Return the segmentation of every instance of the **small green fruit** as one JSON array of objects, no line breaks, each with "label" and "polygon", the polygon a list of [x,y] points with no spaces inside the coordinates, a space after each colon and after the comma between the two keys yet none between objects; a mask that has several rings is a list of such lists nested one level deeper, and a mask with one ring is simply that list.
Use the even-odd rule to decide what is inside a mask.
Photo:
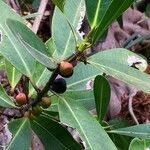
[{"label": "small green fruit", "polygon": [[34,106],[32,108],[31,114],[33,114],[35,116],[39,116],[42,112],[43,111],[41,107],[38,105]]},{"label": "small green fruit", "polygon": [[39,103],[43,109],[47,109],[49,106],[50,108],[51,102],[50,98],[46,97],[43,97],[40,103]]}]

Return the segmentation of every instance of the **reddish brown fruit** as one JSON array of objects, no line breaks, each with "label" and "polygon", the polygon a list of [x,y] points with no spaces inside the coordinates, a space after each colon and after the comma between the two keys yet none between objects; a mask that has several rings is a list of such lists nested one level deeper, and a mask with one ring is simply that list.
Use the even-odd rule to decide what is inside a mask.
[{"label": "reddish brown fruit", "polygon": [[73,72],[73,68],[74,68],[72,64],[68,62],[64,61],[63,60],[60,64],[59,68],[59,72],[61,76],[67,78],[71,76],[72,76]]},{"label": "reddish brown fruit", "polygon": [[23,93],[19,93],[16,97],[16,101],[19,105],[23,105],[27,103],[27,98],[25,94]]},{"label": "reddish brown fruit", "polygon": [[46,97],[43,97],[40,103],[41,107],[45,109],[48,109],[46,108],[50,107],[51,103],[50,98]]}]

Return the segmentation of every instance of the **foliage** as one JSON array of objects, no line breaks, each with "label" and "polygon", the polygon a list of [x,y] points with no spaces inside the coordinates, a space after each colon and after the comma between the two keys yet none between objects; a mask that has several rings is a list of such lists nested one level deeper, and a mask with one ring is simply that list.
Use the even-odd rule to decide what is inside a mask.
[{"label": "foliage", "polygon": [[[115,123],[102,123],[107,112],[111,91],[109,83],[107,79],[108,74],[126,83],[134,86],[141,90],[150,93],[150,77],[141,71],[132,67],[130,61],[133,57],[140,61],[142,66],[146,64],[146,60],[142,57],[132,52],[122,48],[109,50],[97,53],[89,57],[85,53],[87,49],[95,44],[103,35],[114,20],[118,19],[122,14],[133,2],[133,0],[94,0],[53,0],[54,4],[56,5],[52,21],[52,36],[45,44],[24,24],[24,20],[5,3],[0,0],[0,30],[3,37],[0,42],[0,60],[2,64],[0,67],[5,70],[11,87],[10,91],[14,94],[15,88],[23,82],[23,91],[26,95],[28,101],[25,105],[19,106],[15,103],[15,94],[11,97],[9,91],[7,94],[1,84],[0,87],[0,107],[13,108],[20,112],[21,117],[11,120],[9,124],[9,128],[12,134],[12,138],[10,143],[5,148],[10,150],[21,149],[28,150],[31,146],[31,136],[33,131],[40,139],[46,150],[51,149],[63,150],[67,149],[74,150],[84,149],[91,150],[116,150],[120,148],[121,142],[125,143],[125,146],[132,150],[139,146],[144,148],[149,146],[148,141],[150,137],[149,131],[149,124],[114,128]],[[64,60],[73,64],[74,68],[73,74],[71,77],[64,80],[60,88],[67,85],[67,89],[65,93],[60,94],[53,90],[53,84],[59,73],[60,63]],[[81,19],[81,14],[85,9],[88,22],[90,26],[90,31],[86,36],[82,37],[78,26],[81,26],[82,21],[77,21]],[[45,110],[41,108],[40,101],[47,95],[52,103],[50,107]],[[72,136],[67,129],[68,127],[73,128],[79,135],[81,142],[77,142]],[[91,115],[88,111],[94,108],[96,107],[97,116]],[[27,1],[30,2],[37,3],[37,1]],[[94,81],[94,88],[91,86]],[[145,142],[147,143],[145,147]]]}]

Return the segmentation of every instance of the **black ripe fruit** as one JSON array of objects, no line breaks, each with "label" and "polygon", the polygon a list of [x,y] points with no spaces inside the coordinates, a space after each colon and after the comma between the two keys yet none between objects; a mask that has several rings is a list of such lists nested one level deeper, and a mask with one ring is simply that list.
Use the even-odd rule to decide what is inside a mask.
[{"label": "black ripe fruit", "polygon": [[23,105],[27,103],[27,98],[25,94],[24,93],[20,93],[16,96],[15,100],[16,98],[16,102],[20,105]]},{"label": "black ripe fruit", "polygon": [[64,61],[62,61],[59,66],[59,73],[62,77],[69,78],[71,75],[72,77],[73,72],[73,68],[74,68],[72,64],[68,62]]},{"label": "black ripe fruit", "polygon": [[52,90],[57,93],[64,93],[65,92],[67,87],[66,86],[66,81],[62,78],[59,78],[55,79],[52,85],[51,90]]}]

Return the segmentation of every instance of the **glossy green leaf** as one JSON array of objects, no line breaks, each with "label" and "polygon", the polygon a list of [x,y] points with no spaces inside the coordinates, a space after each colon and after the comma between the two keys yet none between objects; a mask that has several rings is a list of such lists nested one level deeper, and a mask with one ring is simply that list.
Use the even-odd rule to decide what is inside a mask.
[{"label": "glossy green leaf", "polygon": [[18,41],[19,39],[21,44],[22,42],[22,44],[27,51],[39,62],[49,69],[52,70],[56,69],[57,66],[56,63],[53,58],[49,57],[46,55],[40,52],[33,47],[31,46],[20,37],[18,35]]},{"label": "glossy green leaf", "polygon": [[74,72],[72,76],[70,77],[72,78],[68,78],[66,79],[67,85],[67,90],[69,91],[76,90],[74,91],[85,90],[90,89],[90,85],[92,89],[93,86],[92,85],[95,77],[100,74],[102,74],[102,72],[98,70],[97,69],[97,68],[89,66],[90,65],[86,65],[82,63],[81,63],[77,65],[78,66],[74,68]]},{"label": "glossy green leaf", "polygon": [[90,57],[88,62],[94,67],[98,69],[98,70],[114,77],[126,83],[134,86],[139,89],[144,91],[150,93],[150,85],[149,80],[150,82],[150,76],[142,72],[137,69],[132,68],[134,67],[129,67],[130,65],[130,58],[136,59],[138,63],[138,61],[142,62],[146,62],[143,58],[127,50],[123,49],[116,49],[118,50],[113,49],[115,50],[106,51],[101,53],[101,52],[94,55],[91,58]]},{"label": "glossy green leaf", "polygon": [[117,21],[121,29],[123,29],[123,15],[121,15],[121,16],[117,18]]},{"label": "glossy green leaf", "polygon": [[88,110],[91,110],[95,108],[94,96],[93,91],[94,90],[81,90],[79,91],[69,91],[65,92],[63,96],[66,98],[70,98],[73,99],[78,103],[83,106]]},{"label": "glossy green leaf", "polygon": [[6,24],[9,28],[13,34],[16,39],[18,36],[18,35],[26,42],[32,47],[33,47],[39,51],[45,54],[46,56],[47,54],[47,53],[45,45],[38,36],[29,29],[26,25],[21,22],[17,21],[16,19],[8,18],[6,20]]},{"label": "glossy green leaf", "polygon": [[109,134],[110,137],[118,149],[119,150],[128,150],[128,148],[132,139],[132,138],[127,136],[114,134]]},{"label": "glossy green leaf", "polygon": [[150,139],[150,125],[148,124],[142,124],[138,125],[132,126],[129,127],[116,129],[111,131],[108,132],[110,133],[120,134],[123,135],[129,136],[145,139]]},{"label": "glossy green leaf", "polygon": [[148,17],[150,17],[150,1],[146,7],[146,11],[145,12]]},{"label": "glossy green leaf", "polygon": [[46,150],[70,150],[79,150],[81,149],[80,145],[76,142],[75,141],[68,131],[62,126],[58,123],[52,120],[47,116],[45,116],[41,115],[41,116],[34,120],[31,120],[31,126],[33,130],[37,135],[40,139],[44,146]]},{"label": "glossy green leaf", "polygon": [[89,114],[87,110],[75,101],[72,99],[60,97],[59,104],[59,110],[60,118],[61,122],[76,129],[79,133],[81,138],[85,143],[86,145],[86,149],[95,150],[112,150],[117,149],[109,137],[100,125],[96,120],[96,119]]},{"label": "glossy green leaf", "polygon": [[0,70],[5,70],[5,61],[4,57],[0,55]]},{"label": "glossy green leaf", "polygon": [[[116,134],[110,133],[109,135],[114,143],[117,147],[119,150],[127,150],[129,146],[132,139],[133,139],[132,137]],[[125,120],[120,119],[116,118],[117,119],[113,119],[108,122],[110,126],[111,130],[112,130],[125,127],[129,126],[130,124]]]},{"label": "glossy green leaf", "polygon": [[1,85],[0,83],[0,106],[8,108],[6,107],[11,108],[12,108],[16,107],[13,102],[13,101],[7,94]]},{"label": "glossy green leaf", "polygon": [[67,19],[72,29],[72,31],[73,31],[76,38],[76,40],[80,42],[83,38],[84,33],[80,31],[79,31],[82,25],[84,17],[85,17],[85,1],[83,0],[67,0],[64,7],[64,11],[63,12]]},{"label": "glossy green leaf", "polygon": [[[21,17],[14,12],[11,8],[7,6],[4,2],[0,1],[0,14],[1,12],[0,18],[1,22],[0,23],[0,29],[2,32],[3,39],[1,43],[0,44],[0,53],[19,70],[19,71],[28,76],[31,77],[32,73],[34,70],[34,65],[35,63],[30,55],[24,51],[24,49],[16,39],[12,32],[11,31],[6,24],[6,20],[9,18],[11,18],[17,20],[22,21]],[[21,29],[17,28],[19,29],[17,30],[23,30]],[[37,45],[37,42],[36,43]]]},{"label": "glossy green leaf", "polygon": [[[30,61],[24,61],[24,58],[23,58],[25,55],[28,55],[28,54],[26,54],[25,52],[23,52],[25,50],[23,49],[23,51],[20,51],[19,45],[17,45],[17,49],[14,49],[12,44],[10,43],[9,39],[6,36],[3,38],[3,42],[0,44],[0,52],[12,65],[15,66],[21,73],[25,74],[26,76],[31,77],[32,74],[33,74],[34,70],[33,68],[36,67],[34,66],[35,65],[34,62],[32,61],[32,58],[30,59],[30,56],[29,57],[27,56],[27,58],[29,58],[30,59]],[[32,68],[32,72],[31,69],[28,68]],[[23,54],[21,53],[20,52],[23,52]],[[19,55],[21,56],[19,57]],[[31,63],[29,64],[29,62]],[[31,66],[29,67],[29,65]],[[19,53],[18,52],[19,51]],[[17,44],[17,43],[16,43]],[[19,49],[18,48],[19,48]],[[18,54],[17,53],[18,53]],[[22,57],[23,56],[23,57]]]},{"label": "glossy green leaf", "polygon": [[0,8],[1,14],[0,18],[2,19],[0,23],[0,24],[4,25],[4,24],[6,20],[6,18],[10,18],[15,19],[21,21],[22,21],[21,15],[20,17],[11,7],[9,7],[5,2],[1,1],[0,2]]},{"label": "glossy green leaf", "polygon": [[[44,43],[43,43],[39,40],[42,43],[40,44],[39,42],[39,46],[42,46],[38,48],[40,49],[39,50],[35,48],[31,45],[28,43],[29,37],[28,40],[26,40],[26,36],[31,34],[32,36],[30,37],[31,39],[33,35],[33,38],[35,39],[39,39],[30,31],[29,30],[24,24],[23,24],[14,20],[8,19],[7,18],[7,22],[6,22],[9,27],[15,36],[16,38],[24,48],[24,53],[25,51],[25,50],[30,54],[38,61],[47,67],[47,68],[54,69],[56,68],[56,64],[55,64],[53,59],[47,56],[46,49]],[[23,30],[18,30],[18,28],[21,29]],[[38,40],[36,42],[38,43]]]},{"label": "glossy green leaf", "polygon": [[56,49],[56,46],[54,42],[53,38],[51,38],[47,40],[45,44],[47,50],[47,54],[48,53],[51,58],[53,54]]},{"label": "glossy green leaf", "polygon": [[98,119],[99,123],[100,121],[101,123],[104,118],[106,114],[110,99],[110,95],[111,91],[109,83],[105,77],[99,75],[95,78],[94,83],[94,93],[96,108]]},{"label": "glossy green leaf", "polygon": [[[106,30],[111,23],[116,19],[132,4],[134,0],[124,0],[120,1],[116,0],[97,0],[93,1],[89,0],[85,0],[86,6],[86,8],[88,20],[92,29],[94,30],[94,34],[92,35],[93,43],[95,43],[102,35]],[[112,12],[114,13],[111,13]]]},{"label": "glossy green leaf", "polygon": [[6,60],[5,61],[5,65],[7,76],[8,79],[12,89],[13,91],[15,87],[21,78],[22,74],[14,67]]},{"label": "glossy green leaf", "polygon": [[6,150],[17,150],[15,149],[24,150],[29,150],[29,149],[31,145],[31,129],[29,120],[26,118],[20,118],[22,119],[17,119],[13,121],[12,120],[9,124],[10,133],[11,132],[13,137],[12,137],[11,141],[6,148]]},{"label": "glossy green leaf", "polygon": [[73,33],[67,20],[65,15],[56,7],[54,12],[52,24],[52,35],[54,42],[56,46],[56,50],[54,51],[53,56],[54,58],[59,60],[59,61],[63,60],[63,59],[68,57],[75,51],[76,45],[76,41]]},{"label": "glossy green leaf", "polygon": [[[86,109],[90,111],[91,110],[95,108],[95,104],[93,91],[91,90],[82,90],[78,91],[68,91],[63,94],[63,95],[67,100],[67,98],[71,98],[75,100],[73,101],[75,101],[86,108]],[[52,102],[51,107],[48,108],[47,111],[52,111],[56,112],[55,111],[57,112],[58,110],[58,106],[59,98],[56,96],[52,96],[51,98]]]},{"label": "glossy green leaf", "polygon": [[137,139],[139,138],[134,138],[131,142],[129,148],[129,150],[139,150],[137,149],[141,150],[145,150],[146,148],[145,141],[143,140]]},{"label": "glossy green leaf", "polygon": [[[50,78],[51,74],[51,72],[45,68],[42,67],[44,66],[37,65],[37,68],[33,76],[36,86],[40,88],[43,88],[47,82]],[[36,94],[36,92],[32,85],[30,85],[29,90],[29,97],[35,94]]]},{"label": "glossy green leaf", "polygon": [[62,11],[63,11],[66,0],[52,0],[55,5]]}]

